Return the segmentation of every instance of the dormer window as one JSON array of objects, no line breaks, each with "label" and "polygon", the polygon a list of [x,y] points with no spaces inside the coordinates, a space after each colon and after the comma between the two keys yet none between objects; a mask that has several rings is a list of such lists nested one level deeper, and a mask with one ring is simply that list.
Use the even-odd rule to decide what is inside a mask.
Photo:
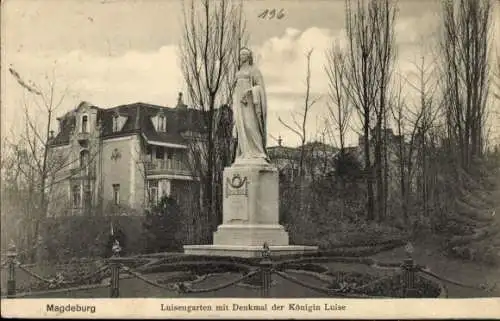
[{"label": "dormer window", "polygon": [[89,116],[86,115],[82,116],[81,132],[83,133],[87,133],[88,131],[88,117]]},{"label": "dormer window", "polygon": [[120,115],[116,114],[114,115],[113,116],[113,132],[118,132],[119,130],[119,116]]},{"label": "dormer window", "polygon": [[122,130],[128,118],[127,116],[119,114],[118,112],[114,112],[112,118],[112,130],[114,133]]},{"label": "dormer window", "polygon": [[166,117],[163,115],[158,115],[157,120],[158,124],[157,125],[157,131],[160,132],[165,132],[166,130]]}]

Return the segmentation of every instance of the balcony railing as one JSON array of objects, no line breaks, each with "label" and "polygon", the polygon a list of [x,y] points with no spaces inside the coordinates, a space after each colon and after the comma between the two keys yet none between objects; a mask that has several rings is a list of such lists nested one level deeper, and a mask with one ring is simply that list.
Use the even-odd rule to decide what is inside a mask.
[{"label": "balcony railing", "polygon": [[90,167],[81,167],[73,168],[69,170],[69,174],[70,178],[77,179],[91,179],[96,177],[95,167],[94,169],[91,165]]},{"label": "balcony railing", "polygon": [[146,162],[146,170],[148,174],[168,174],[187,175],[191,175],[191,171],[185,162],[180,161],[182,160],[172,159],[154,159],[154,160]]},{"label": "balcony railing", "polygon": [[90,133],[88,132],[77,132],[76,135],[77,140],[80,141],[88,141],[90,137]]}]

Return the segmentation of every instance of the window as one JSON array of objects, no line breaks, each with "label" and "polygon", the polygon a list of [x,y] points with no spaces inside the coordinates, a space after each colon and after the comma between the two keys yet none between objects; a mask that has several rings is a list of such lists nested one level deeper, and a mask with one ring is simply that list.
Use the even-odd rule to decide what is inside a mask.
[{"label": "window", "polygon": [[92,199],[91,192],[89,189],[86,189],[84,192],[83,205],[86,209],[90,209],[92,203]]},{"label": "window", "polygon": [[72,187],[72,202],[73,208],[80,208],[81,206],[81,188],[80,184],[74,184]]},{"label": "window", "polygon": [[88,172],[89,164],[89,154],[88,150],[82,150],[80,153],[80,169],[86,171],[84,172]]},{"label": "window", "polygon": [[119,115],[115,114],[113,117],[113,132],[118,132],[119,130]]},{"label": "window", "polygon": [[120,189],[120,184],[113,184],[113,201],[115,205],[119,205],[120,201],[120,193],[119,195]]},{"label": "window", "polygon": [[171,194],[171,184],[170,180],[161,180],[161,193],[162,197],[166,196],[170,196]]},{"label": "window", "polygon": [[148,182],[149,183],[148,190],[149,201],[151,205],[155,205],[157,203],[158,197],[158,182],[157,180],[153,180]]},{"label": "window", "polygon": [[82,118],[82,133],[87,133],[88,131],[88,116],[86,115],[85,114]]},{"label": "window", "polygon": [[146,148],[146,152],[145,161],[148,162],[152,162],[153,158],[153,153],[152,148],[149,144]]},{"label": "window", "polygon": [[165,132],[166,130],[166,117],[163,115],[159,115],[158,118],[158,124],[157,128],[159,132]]},{"label": "window", "polygon": [[165,149],[163,147],[159,146],[157,146],[156,149],[156,158],[159,159],[164,159],[164,157]]}]

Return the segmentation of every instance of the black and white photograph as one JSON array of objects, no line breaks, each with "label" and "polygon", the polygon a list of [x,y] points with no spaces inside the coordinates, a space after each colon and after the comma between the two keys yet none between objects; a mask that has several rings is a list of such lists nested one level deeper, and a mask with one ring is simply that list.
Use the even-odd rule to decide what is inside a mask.
[{"label": "black and white photograph", "polygon": [[500,318],[500,0],[2,0],[1,5],[0,197],[1,211],[1,315],[5,317],[66,318],[347,318]]}]

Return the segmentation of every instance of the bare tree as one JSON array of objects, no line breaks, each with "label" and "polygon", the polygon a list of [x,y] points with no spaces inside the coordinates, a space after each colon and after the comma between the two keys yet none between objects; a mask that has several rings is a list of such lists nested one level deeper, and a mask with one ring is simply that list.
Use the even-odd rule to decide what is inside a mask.
[{"label": "bare tree", "polygon": [[[327,75],[329,84],[329,92],[327,105],[329,113],[328,128],[332,131],[329,136],[334,137],[338,136],[338,140],[340,148],[340,153],[336,156],[338,164],[344,164],[344,160],[346,156],[345,147],[345,137],[350,125],[351,118],[353,110],[351,103],[349,101],[349,95],[347,91],[349,90],[349,85],[346,73],[347,69],[345,53],[335,44],[333,44],[327,51],[326,55],[327,59],[327,63],[325,67],[325,71]],[[340,217],[343,219],[347,200],[343,196],[341,200]],[[339,175],[342,189],[345,190],[346,183],[344,175]],[[338,171],[343,166],[337,166]],[[333,132],[337,131],[338,135]]]},{"label": "bare tree", "polygon": [[427,215],[429,211],[428,205],[429,191],[428,155],[429,151],[428,148],[429,136],[439,116],[440,110],[436,97],[438,85],[440,80],[436,72],[436,65],[435,60],[428,63],[422,54],[419,62],[413,64],[416,70],[417,80],[414,82],[407,78],[405,80],[406,84],[417,93],[417,101],[414,103],[400,103],[396,102],[393,106],[392,112],[397,128],[398,134],[408,139],[400,141],[398,156],[400,162],[401,188],[402,197],[404,204],[404,213],[407,218],[409,204],[408,197],[411,193],[411,186],[416,169],[418,170],[423,208],[423,214]]},{"label": "bare tree", "polygon": [[[27,158],[17,165],[20,174],[24,176],[25,182],[29,184],[28,193],[33,206],[27,213],[28,217],[26,229],[28,230],[28,247],[35,247],[39,236],[40,223],[47,216],[48,202],[48,181],[58,172],[65,168],[70,161],[65,157],[57,161],[50,156],[50,145],[52,121],[55,112],[62,104],[65,97],[65,91],[61,94],[56,93],[56,86],[54,78],[50,79],[47,75],[48,89],[44,90],[31,81],[25,81],[12,66],[8,69],[10,73],[21,87],[34,97],[33,101],[37,109],[37,115],[35,116],[30,112],[31,106],[27,103],[24,104],[24,120],[25,126],[24,131],[20,136],[20,142],[14,144],[16,152],[16,157],[23,155]],[[40,128],[40,112],[45,118],[42,124],[42,128]],[[16,160],[21,161],[20,157]]]},{"label": "bare tree", "polygon": [[459,165],[465,169],[469,169],[472,160],[476,157],[481,157],[484,141],[488,91],[489,69],[488,63],[489,45],[489,37],[491,21],[491,4],[489,0],[482,0],[478,1],[466,0],[454,1],[442,0],[442,19],[443,31],[440,45],[444,79],[442,88],[444,96],[447,130],[452,150],[456,152]]},{"label": "bare tree", "polygon": [[215,144],[215,135],[217,123],[216,109],[231,100],[234,83],[233,77],[238,67],[238,59],[239,51],[245,41],[245,26],[242,15],[242,3],[236,3],[229,0],[222,0],[215,2],[204,0],[197,1],[191,0],[183,4],[183,31],[180,49],[180,55],[181,67],[189,96],[193,107],[201,111],[204,135],[201,140],[197,139],[191,144],[193,167],[202,181],[203,188],[203,207],[205,211],[205,222],[200,223],[208,228],[206,237],[211,238],[211,232],[218,224],[216,193],[213,188],[217,173],[217,158]]},{"label": "bare tree", "polygon": [[[394,57],[394,27],[396,7],[390,0],[380,1],[357,1],[354,9],[350,4],[354,1],[346,0],[346,25],[348,45],[346,57],[346,71],[349,103],[355,108],[361,120],[363,131],[364,164],[367,188],[367,200],[366,207],[368,220],[373,220],[377,216],[380,220],[385,212],[386,195],[384,186],[383,167],[383,145],[385,137],[382,133],[387,114],[387,94],[392,72]],[[375,211],[374,192],[374,182],[377,182],[377,211]],[[372,166],[371,149],[373,135],[374,151],[374,162]]]},{"label": "bare tree", "polygon": [[378,75],[378,80],[377,101],[374,110],[376,115],[374,156],[377,186],[377,194],[378,216],[379,220],[383,219],[386,215],[387,209],[387,198],[389,169],[388,168],[388,137],[387,132],[383,130],[387,128],[387,118],[389,86],[391,82],[395,57],[394,30],[397,8],[390,0],[384,1],[375,1],[373,7],[373,27],[376,31],[374,34],[376,60]]},{"label": "bare tree", "polygon": [[[29,200],[29,205],[21,209],[25,216],[22,221],[23,227],[26,238],[25,246],[30,253],[31,259],[34,259],[37,243],[41,236],[40,225],[49,216],[49,210],[67,210],[67,193],[57,194],[60,184],[84,173],[86,178],[83,183],[84,193],[83,205],[85,210],[90,214],[92,203],[92,196],[95,192],[96,184],[91,185],[91,178],[95,173],[95,160],[99,154],[99,147],[94,151],[89,145],[87,157],[75,157],[71,149],[54,149],[52,144],[54,136],[52,129],[54,115],[62,105],[69,89],[58,91],[54,73],[45,77],[46,86],[41,86],[26,80],[11,66],[9,72],[21,87],[26,91],[27,95],[23,105],[23,118],[24,125],[21,132],[12,135],[8,143],[11,148],[11,161],[17,169],[15,179],[10,181],[9,184],[18,184],[17,191]],[[61,203],[61,199],[65,203],[63,208],[57,208]],[[100,128],[96,132],[99,136]]]},{"label": "bare tree", "polygon": [[343,155],[345,150],[345,136],[348,129],[352,113],[352,107],[348,100],[348,86],[346,72],[346,64],[344,54],[338,46],[332,44],[332,47],[327,50],[327,63],[325,67],[325,71],[328,77],[329,83],[328,107],[330,120],[332,124],[338,132],[340,151],[341,155]]},{"label": "bare tree", "polygon": [[[434,63],[426,63],[424,55],[422,55],[419,63],[414,63],[418,80],[414,82],[407,78],[404,79],[406,84],[417,93],[417,100],[415,103],[409,102],[402,95],[403,83],[400,82],[393,93],[390,106],[390,113],[395,126],[397,140],[396,142],[399,177],[399,188],[401,195],[401,204],[404,221],[409,224],[409,218],[410,198],[414,193],[413,189],[415,172],[418,168],[422,187],[426,184],[426,156],[425,148],[429,133],[438,115],[439,109],[435,102],[435,93],[437,86],[437,82]],[[422,189],[424,208],[424,214],[427,214],[427,192]],[[416,161],[420,158],[420,162]]]},{"label": "bare tree", "polygon": [[310,49],[306,54],[307,66],[305,84],[306,86],[303,109],[299,112],[293,113],[291,114],[292,120],[292,124],[289,124],[278,117],[279,122],[299,137],[300,141],[299,168],[298,166],[299,171],[298,175],[301,180],[305,174],[304,166],[304,162],[306,155],[307,127],[307,122],[309,113],[313,105],[319,100],[320,96],[312,97],[311,94],[311,56],[313,52],[313,49]]}]

